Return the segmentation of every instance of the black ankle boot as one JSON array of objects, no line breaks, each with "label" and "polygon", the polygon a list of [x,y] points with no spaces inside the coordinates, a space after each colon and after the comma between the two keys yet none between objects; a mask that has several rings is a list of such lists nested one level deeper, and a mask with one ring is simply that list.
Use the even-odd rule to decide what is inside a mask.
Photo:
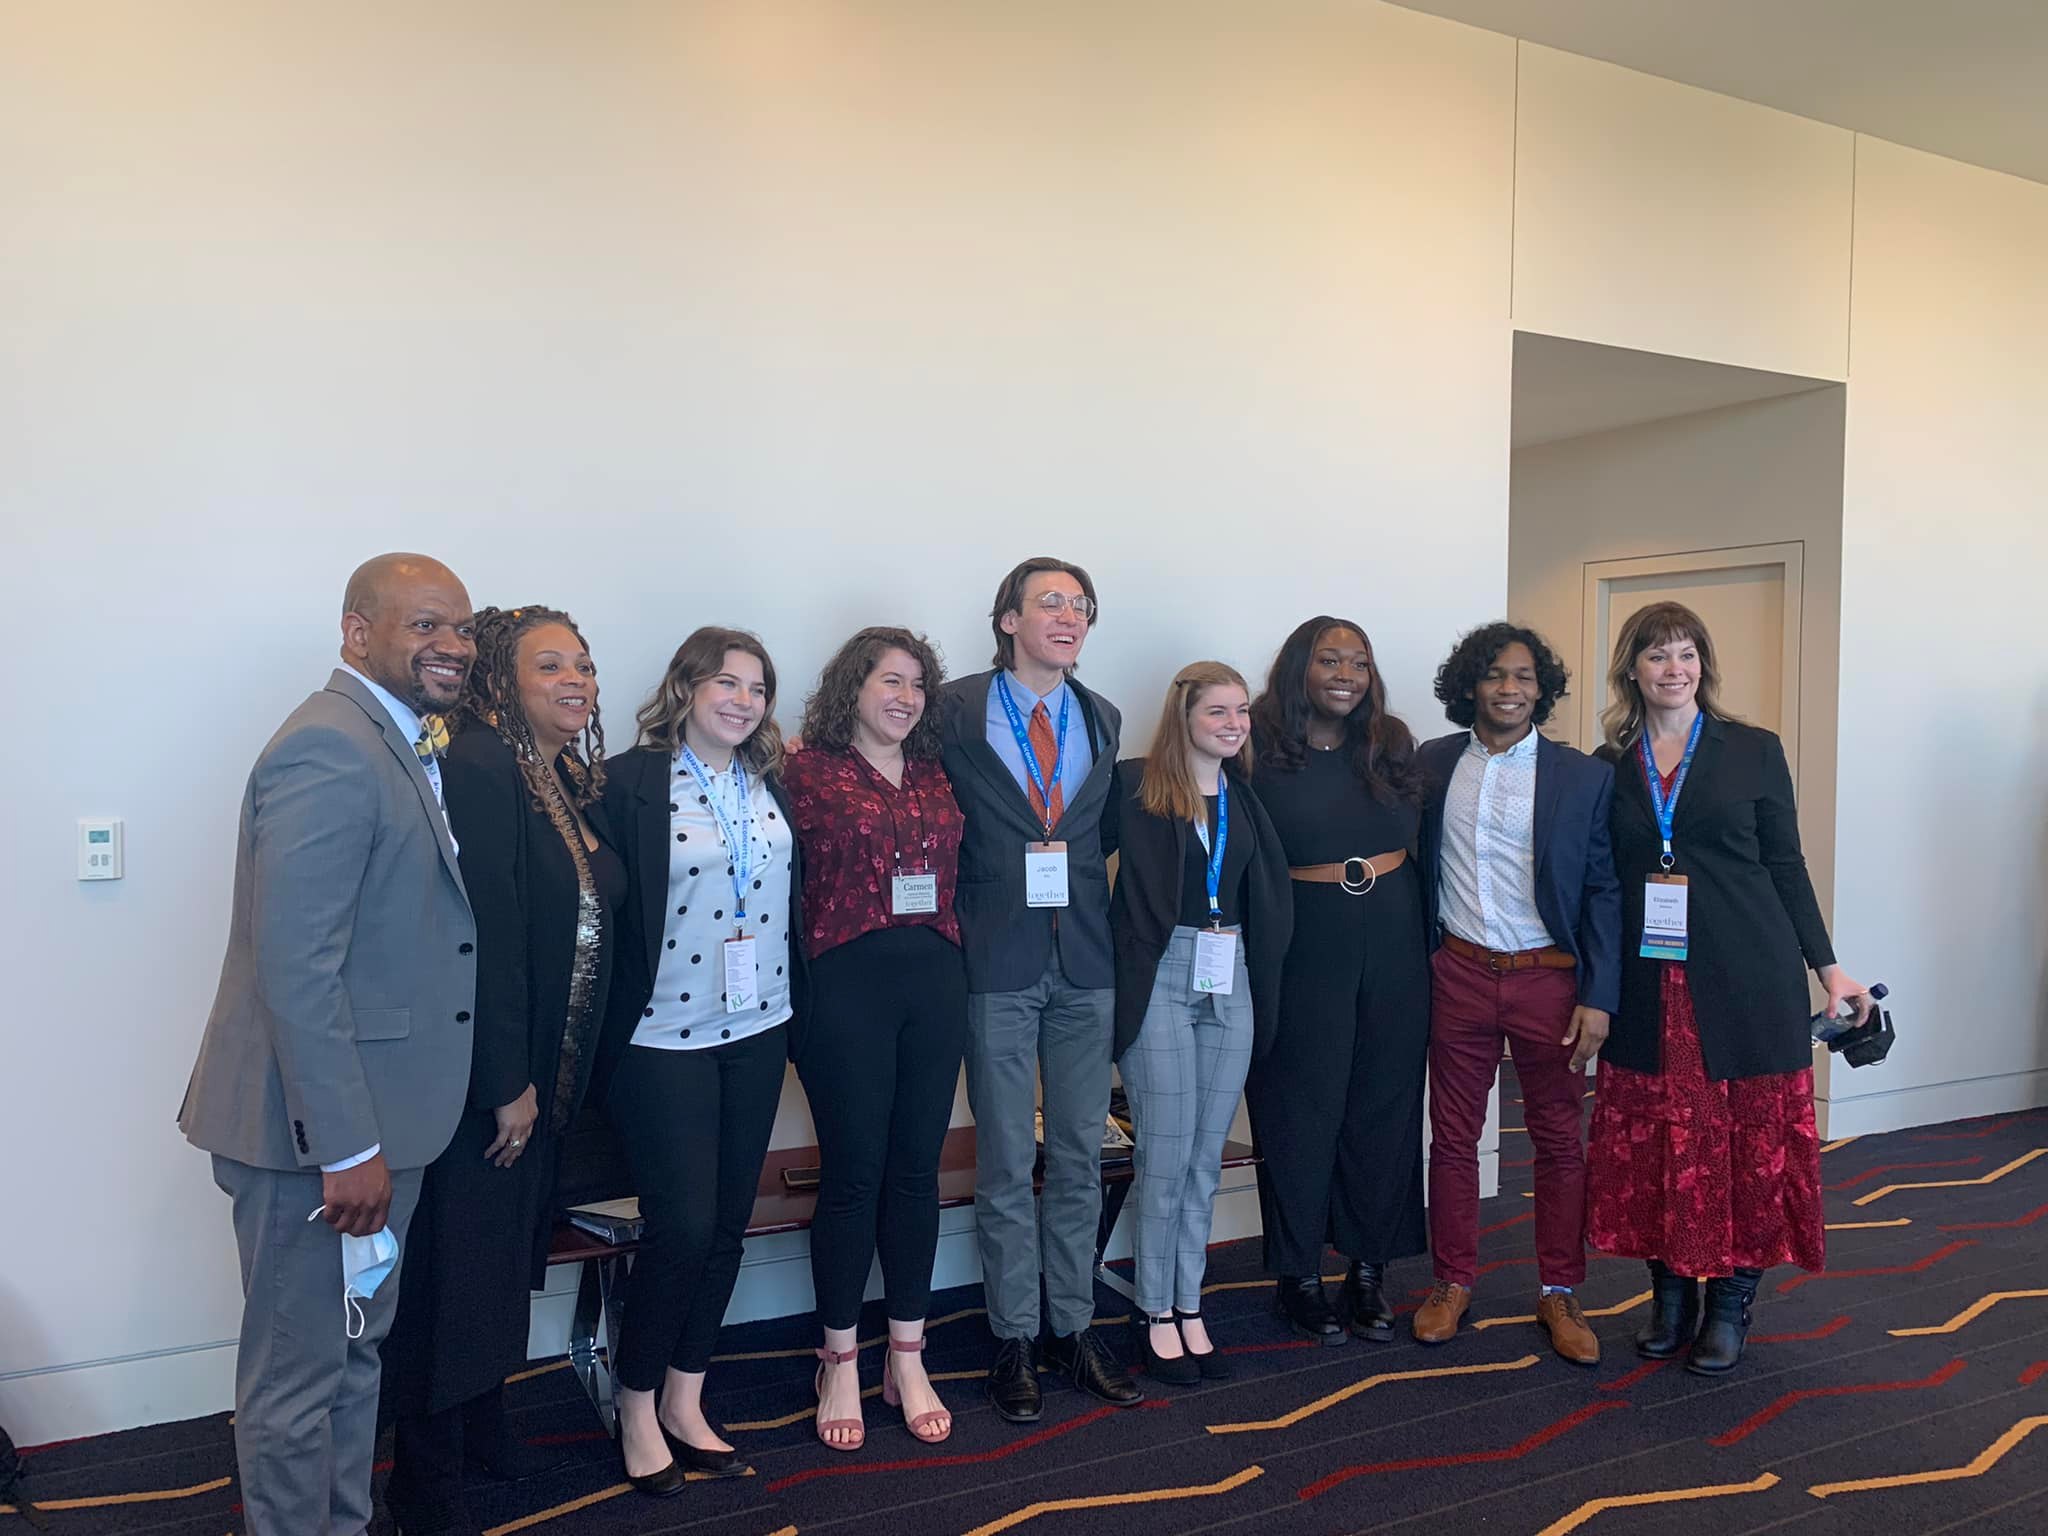
[{"label": "black ankle boot", "polygon": [[1674,1274],[1659,1261],[1651,1260],[1648,1265],[1653,1281],[1652,1313],[1647,1325],[1636,1334],[1634,1342],[1637,1353],[1645,1359],[1660,1360],[1673,1358],[1685,1351],[1697,1332],[1700,1319],[1700,1290],[1698,1280]]},{"label": "black ankle boot", "polygon": [[1344,1327],[1331,1307],[1324,1291],[1320,1276],[1311,1274],[1306,1276],[1282,1276],[1277,1282],[1275,1310],[1297,1334],[1329,1346],[1343,1345],[1347,1337]]},{"label": "black ankle boot", "polygon": [[1704,1318],[1688,1358],[1687,1370],[1696,1374],[1715,1375],[1731,1371],[1741,1360],[1751,1320],[1751,1309],[1761,1277],[1760,1270],[1737,1270],[1732,1277],[1710,1279],[1705,1287]]},{"label": "black ankle boot", "polygon": [[1355,1260],[1348,1268],[1339,1306],[1340,1318],[1352,1334],[1358,1337],[1383,1342],[1392,1339],[1395,1314],[1383,1295],[1384,1264]]}]

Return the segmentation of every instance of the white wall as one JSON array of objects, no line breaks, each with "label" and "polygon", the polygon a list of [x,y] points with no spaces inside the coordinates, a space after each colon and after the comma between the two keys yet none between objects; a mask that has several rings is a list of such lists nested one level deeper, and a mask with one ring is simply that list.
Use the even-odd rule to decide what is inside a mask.
[{"label": "white wall", "polygon": [[1894,987],[1901,1039],[1885,1067],[1834,1073],[1833,1134],[1841,1135],[2048,1103],[2048,1011],[2043,984],[2048,944],[2048,669],[2042,647],[2042,571],[2048,568],[2048,455],[2043,448],[2048,392],[2048,188],[1862,137],[1857,153],[1855,279],[1844,501],[1841,758],[1835,911],[1838,946],[1855,975]]},{"label": "white wall", "polygon": [[[784,667],[786,719],[832,644],[865,621],[929,626],[960,670],[983,665],[993,583],[1017,557],[1052,549],[1091,566],[1106,602],[1085,675],[1128,708],[1141,741],[1167,675],[1198,654],[1261,670],[1289,626],[1320,608],[1366,618],[1397,699],[1427,728],[1427,675],[1452,633],[1499,610],[1505,581],[1513,46],[1507,39],[1381,6],[1293,0],[1286,24],[1226,0],[990,7],[944,3],[366,4],[338,8],[33,0],[10,7],[0,75],[0,511],[26,729],[9,757],[0,924],[16,946],[4,1026],[7,1230],[76,1234],[75,1252],[0,1254],[0,1418],[29,1443],[225,1406],[239,1304],[225,1202],[171,1124],[220,960],[241,777],[268,732],[330,668],[342,577],[368,552],[414,546],[448,558],[480,601],[559,603],[586,623],[616,740],[675,640],[706,620],[758,626]],[[109,886],[74,882],[74,818],[124,816],[129,877]]]}]

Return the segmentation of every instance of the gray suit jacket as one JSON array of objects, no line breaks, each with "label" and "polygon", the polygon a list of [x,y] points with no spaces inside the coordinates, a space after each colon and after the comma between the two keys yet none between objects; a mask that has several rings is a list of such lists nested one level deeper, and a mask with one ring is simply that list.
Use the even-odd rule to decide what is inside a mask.
[{"label": "gray suit jacket", "polygon": [[342,1161],[378,1144],[392,1169],[422,1168],[446,1149],[464,1103],[471,1055],[476,930],[446,825],[413,747],[374,695],[346,671],[335,670],[325,690],[308,697],[266,745],[250,775],[241,813],[230,935],[218,990],[178,1121],[197,1147],[252,1166],[286,1170]]},{"label": "gray suit jacket", "polygon": [[1025,792],[987,739],[986,709],[994,671],[958,678],[942,687],[943,762],[965,822],[955,903],[971,992],[1017,992],[1037,983],[1057,946],[1062,969],[1074,987],[1109,989],[1114,983],[1106,860],[1117,848],[1118,797],[1114,792],[1121,719],[1116,707],[1068,678],[1090,734],[1095,763],[1084,781],[1064,797],[1062,818],[1053,835],[1068,844],[1069,906],[1059,911],[1056,936],[1053,910],[1028,908],[1024,902],[1025,845],[1047,836]]}]

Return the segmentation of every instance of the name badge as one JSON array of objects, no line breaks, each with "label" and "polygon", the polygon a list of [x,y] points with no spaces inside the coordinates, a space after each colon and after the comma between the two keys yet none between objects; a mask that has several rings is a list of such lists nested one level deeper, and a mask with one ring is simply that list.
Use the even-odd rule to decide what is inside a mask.
[{"label": "name badge", "polygon": [[1205,930],[1197,932],[1192,972],[1192,990],[1197,994],[1228,995],[1233,991],[1238,935],[1233,932]]},{"label": "name badge", "polygon": [[1061,841],[1028,844],[1025,858],[1025,899],[1028,908],[1063,908],[1069,904],[1067,845]]},{"label": "name badge", "polygon": [[1686,876],[1667,874],[1649,875],[1644,891],[1644,922],[1640,953],[1643,958],[1683,961],[1688,957],[1688,889]]},{"label": "name badge", "polygon": [[741,936],[724,941],[722,946],[726,1012],[732,1014],[756,1008],[758,1004],[757,989],[756,939],[752,936]]},{"label": "name badge", "polygon": [[937,913],[938,903],[935,873],[897,874],[892,877],[891,910],[893,915],[916,915]]}]

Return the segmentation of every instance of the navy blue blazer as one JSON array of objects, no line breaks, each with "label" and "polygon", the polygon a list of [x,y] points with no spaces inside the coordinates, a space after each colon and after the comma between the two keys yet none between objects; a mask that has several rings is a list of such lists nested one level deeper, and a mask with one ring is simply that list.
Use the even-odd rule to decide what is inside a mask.
[{"label": "navy blue blazer", "polygon": [[[1611,850],[1610,818],[1614,776],[1611,765],[1545,737],[1539,738],[1534,805],[1535,892],[1538,911],[1553,940],[1576,958],[1579,1002],[1612,1015],[1619,1009],[1621,986],[1621,895]],[[1420,845],[1421,874],[1432,949],[1439,937],[1439,866],[1445,801],[1452,776],[1472,734],[1461,731],[1425,743],[1416,754],[1425,789]]]}]

